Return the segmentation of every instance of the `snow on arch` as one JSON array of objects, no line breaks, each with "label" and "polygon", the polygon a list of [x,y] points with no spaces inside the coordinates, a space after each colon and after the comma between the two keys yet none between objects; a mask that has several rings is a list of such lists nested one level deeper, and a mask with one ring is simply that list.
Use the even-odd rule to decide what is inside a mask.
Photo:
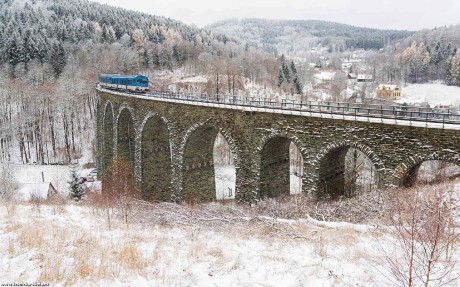
[{"label": "snow on arch", "polygon": [[375,169],[377,185],[381,186],[386,182],[384,182],[387,171],[383,162],[380,158],[369,146],[350,140],[341,140],[329,144],[324,148],[319,151],[316,156],[312,161],[311,164],[316,171],[312,179],[315,182],[312,188],[312,192],[317,193],[322,187],[321,181],[323,176],[327,176],[327,171],[325,172],[322,168],[323,161],[326,160],[329,153],[335,151],[339,151],[344,148],[352,148],[357,150],[363,153],[371,162]]},{"label": "snow on arch", "polygon": [[[305,145],[303,143],[299,138],[292,134],[284,130],[280,130],[274,129],[268,134],[262,136],[256,146],[255,161],[257,165],[257,171],[258,181],[260,181],[260,177],[262,170],[262,154],[265,147],[268,142],[273,139],[278,138],[282,138],[286,139],[290,141],[289,152],[289,185],[290,194],[300,194],[304,185],[306,165],[308,163]],[[293,157],[298,157],[300,160],[300,166],[294,167],[293,164]],[[257,187],[257,193],[259,193],[260,187],[260,183]]]},{"label": "snow on arch", "polygon": [[118,124],[122,113],[125,109],[128,110],[132,120],[133,120],[134,126],[136,132],[137,134],[137,129],[136,125],[137,119],[133,108],[129,105],[125,103],[121,103],[123,104],[119,107],[116,119],[116,125],[118,130]]},{"label": "snow on arch", "polygon": [[371,148],[366,145],[349,140],[344,140],[342,141],[334,142],[328,145],[324,148],[319,151],[315,159],[312,163],[313,167],[314,166],[319,170],[321,162],[328,153],[333,150],[342,148],[347,147],[355,149],[360,151],[365,154],[367,158],[369,158],[376,168],[378,173],[385,173],[385,167],[383,162],[375,152]]},{"label": "snow on arch", "polygon": [[160,113],[149,111],[144,117],[142,121],[139,126],[139,132],[141,135],[144,131],[144,129],[146,124],[151,118],[156,117],[160,119],[166,126],[168,130],[169,133],[171,133],[172,129],[172,122],[168,119],[160,114]]},{"label": "snow on arch", "polygon": [[[239,180],[237,176],[238,170],[240,166],[240,151],[232,135],[227,130],[223,128],[217,123],[208,119],[207,121],[196,123],[188,128],[182,140],[179,150],[179,157],[180,165],[183,170],[186,168],[184,158],[187,145],[192,135],[201,128],[210,128],[217,132],[214,141],[218,139],[219,133],[224,138],[230,149],[233,161],[232,170],[220,170],[218,167],[214,166],[215,177],[215,183],[216,199],[233,199],[238,192]],[[222,189],[220,184],[224,184],[232,189],[232,191],[223,196],[223,192],[219,193]],[[214,142],[212,158],[215,164],[215,156],[214,152],[215,148],[215,142]]]},{"label": "snow on arch", "polygon": [[259,141],[256,148],[257,154],[256,152],[257,160],[260,161],[261,159],[261,151],[262,153],[264,147],[272,138],[279,137],[286,138],[295,144],[302,154],[302,156],[304,160],[307,158],[307,154],[305,154],[306,149],[304,144],[303,143],[299,138],[284,130],[273,130],[268,134],[264,135]]},{"label": "snow on arch", "polygon": [[240,151],[238,146],[232,135],[226,130],[222,128],[216,123],[212,121],[208,120],[207,121],[196,123],[189,127],[186,132],[182,140],[179,150],[179,159],[182,167],[184,163],[183,158],[185,152],[185,148],[192,134],[199,129],[208,127],[213,128],[219,133],[221,133],[230,146],[233,157],[234,165],[238,169],[240,165]]},{"label": "snow on arch", "polygon": [[440,151],[429,154],[418,154],[412,155],[399,164],[397,166],[392,174],[392,178],[393,184],[400,187],[405,177],[407,177],[412,169],[417,166],[427,161],[437,160],[438,161],[442,161],[454,164],[460,167],[460,154],[452,150],[446,149]]},{"label": "snow on arch", "polygon": [[[173,126],[171,121],[165,117],[160,114],[156,112],[149,111],[144,117],[141,123],[139,124],[138,131],[135,136],[135,140],[139,145],[140,150],[142,146],[142,136],[144,132],[145,126],[150,119],[156,117],[160,119],[165,125],[167,129],[168,135],[168,139],[170,147],[170,151],[172,152],[174,148],[174,143],[171,139],[171,135],[173,132]],[[141,167],[142,161],[141,150],[140,152],[139,150],[138,162],[139,160],[139,164]]]},{"label": "snow on arch", "polygon": [[112,122],[113,124],[113,119],[114,111],[112,102],[110,100],[106,100],[104,107],[103,114],[103,122],[105,125],[105,120],[107,109],[107,108],[110,104],[110,110],[112,113]]}]

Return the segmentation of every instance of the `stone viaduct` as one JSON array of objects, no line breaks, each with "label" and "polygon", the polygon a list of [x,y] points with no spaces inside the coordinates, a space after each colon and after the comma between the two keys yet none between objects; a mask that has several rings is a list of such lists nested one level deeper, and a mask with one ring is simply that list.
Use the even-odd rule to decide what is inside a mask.
[{"label": "stone viaduct", "polygon": [[98,100],[97,109],[97,167],[101,176],[116,155],[121,155],[133,163],[135,178],[142,187],[146,199],[153,200],[190,200],[202,202],[216,200],[214,180],[213,145],[219,131],[225,137],[231,149],[236,171],[236,200],[251,202],[263,197],[273,197],[283,194],[289,194],[289,146],[292,142],[299,148],[303,159],[302,191],[319,196],[337,197],[344,193],[345,155],[350,147],[361,151],[372,161],[381,188],[393,185],[410,185],[421,163],[428,160],[441,160],[460,165],[460,130],[410,126],[286,114],[216,105],[205,106],[190,102],[175,102],[144,96],[135,96],[97,89]]}]

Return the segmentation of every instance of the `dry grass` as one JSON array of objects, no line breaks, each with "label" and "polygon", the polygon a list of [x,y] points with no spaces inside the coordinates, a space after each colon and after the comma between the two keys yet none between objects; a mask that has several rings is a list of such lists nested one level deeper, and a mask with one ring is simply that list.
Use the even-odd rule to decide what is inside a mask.
[{"label": "dry grass", "polygon": [[[308,252],[320,261],[336,257],[334,252],[336,246],[353,246],[359,243],[362,233],[353,228],[332,228],[295,219],[305,217],[305,209],[316,209],[305,197],[299,196],[276,203],[271,200],[265,201],[255,208],[228,203],[221,205],[198,205],[191,207],[166,203],[156,204],[138,202],[133,210],[132,221],[129,227],[124,224],[120,212],[101,196],[96,195],[90,199],[93,205],[80,207],[69,205],[64,201],[46,202],[35,202],[30,205],[18,205],[14,214],[9,213],[8,222],[0,231],[8,235],[8,240],[5,245],[6,253],[13,257],[30,251],[32,261],[41,267],[38,281],[71,285],[82,283],[91,285],[101,281],[116,278],[135,277],[139,275],[147,278],[153,276],[157,282],[168,285],[176,280],[177,275],[164,266],[181,266],[183,258],[191,262],[212,265],[214,269],[230,272],[236,270],[244,269],[247,263],[238,256],[230,258],[226,244],[235,244],[233,248],[237,248],[241,242],[270,242],[268,252],[259,256],[273,262],[282,262],[287,259],[277,255],[278,250],[281,254],[284,244],[308,246]],[[75,225],[69,226],[64,218],[79,215],[84,219],[90,216],[93,226]],[[344,251],[351,261],[359,261],[365,257],[366,253]],[[27,209],[31,224],[26,225],[22,224],[21,214],[25,214],[22,209]],[[182,278],[194,279],[188,268],[191,264],[183,266]],[[181,238],[171,238],[169,234],[178,227]],[[376,237],[383,237],[385,232],[371,232]],[[278,220],[287,214],[293,221]],[[223,237],[222,243],[214,238],[210,240],[210,236]],[[107,226],[107,210],[111,213],[110,222]],[[70,211],[76,208],[81,208],[80,212]],[[65,220],[50,220],[49,218],[63,219]]]},{"label": "dry grass", "polygon": [[45,241],[43,235],[43,228],[34,226],[30,227],[29,226],[25,228],[21,228],[18,233],[17,241],[20,249],[31,249],[36,248],[40,249],[44,247],[45,245]]},{"label": "dry grass", "polygon": [[315,240],[314,245],[314,251],[316,255],[320,256],[323,260],[327,258],[327,251],[328,247],[326,242],[323,236],[320,236]]},{"label": "dry grass", "polygon": [[125,243],[118,252],[116,250],[114,255],[116,262],[120,262],[121,266],[128,270],[141,270],[147,266],[147,262],[141,258],[141,254],[139,252],[137,248],[137,243]]}]

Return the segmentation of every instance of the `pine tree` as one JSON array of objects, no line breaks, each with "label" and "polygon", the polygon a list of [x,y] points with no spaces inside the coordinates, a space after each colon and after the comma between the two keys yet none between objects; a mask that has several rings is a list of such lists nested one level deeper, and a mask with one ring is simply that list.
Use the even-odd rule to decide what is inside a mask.
[{"label": "pine tree", "polygon": [[281,60],[281,65],[283,72],[285,80],[287,83],[291,83],[291,75],[290,70],[286,62],[284,55],[282,55]]},{"label": "pine tree", "polygon": [[302,94],[303,90],[303,86],[298,77],[297,69],[296,69],[294,61],[292,61],[291,64],[291,69],[293,80],[293,89],[296,94]]},{"label": "pine tree", "polygon": [[10,39],[7,50],[8,54],[7,56],[9,64],[13,66],[15,66],[21,62],[22,62],[23,58],[23,47],[21,41],[19,41],[18,37],[19,36],[15,33],[11,39]]},{"label": "pine tree", "polygon": [[282,87],[281,86],[285,80],[285,79],[282,67],[279,67],[278,83],[278,85],[277,83],[278,87]]},{"label": "pine tree", "polygon": [[60,76],[64,69],[66,64],[66,55],[65,51],[61,42],[53,44],[53,49],[51,55],[50,63],[53,69],[55,76],[58,77]]},{"label": "pine tree", "polygon": [[104,24],[102,28],[101,43],[107,43],[108,41],[107,30],[105,25]]},{"label": "pine tree", "polygon": [[23,46],[21,39],[19,38],[18,34],[14,33],[13,36],[10,40],[7,47],[7,53],[6,57],[9,64],[9,71],[10,77],[15,78],[16,76],[16,72],[15,70],[17,65],[22,62],[24,57]]},{"label": "pine tree", "polygon": [[68,182],[70,186],[70,191],[69,195],[72,200],[79,201],[81,200],[84,194],[84,190],[81,186],[79,177],[77,172],[77,168],[78,166],[74,164],[75,165],[71,165],[71,174],[70,181]]}]

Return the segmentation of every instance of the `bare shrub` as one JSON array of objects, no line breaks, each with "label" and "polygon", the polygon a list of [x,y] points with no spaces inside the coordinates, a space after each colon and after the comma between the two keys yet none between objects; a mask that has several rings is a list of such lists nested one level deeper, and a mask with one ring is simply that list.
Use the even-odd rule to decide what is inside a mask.
[{"label": "bare shrub", "polygon": [[422,188],[418,186],[408,189],[396,189],[391,192],[387,201],[390,219],[395,230],[397,244],[390,250],[383,248],[386,264],[393,277],[388,279],[393,284],[399,286],[439,286],[458,279],[458,275],[451,273],[456,261],[452,256],[460,235],[458,227],[453,219],[458,203],[455,197],[453,185],[446,185],[426,186]]},{"label": "bare shrub", "polygon": [[372,224],[380,222],[383,216],[384,210],[384,198],[379,190],[372,190],[372,191],[359,194],[351,198],[342,197],[337,200],[320,200],[312,202],[313,207],[310,211],[310,216],[318,220],[329,221],[344,221],[352,223],[372,223]]},{"label": "bare shrub", "polygon": [[88,162],[90,163],[85,163],[83,166],[84,169],[95,168],[96,166],[94,162]]},{"label": "bare shrub", "polygon": [[41,210],[41,207],[42,205],[45,201],[45,199],[39,194],[32,192],[30,195],[29,203],[32,205],[33,209],[39,212],[40,214]]},{"label": "bare shrub", "polygon": [[131,213],[133,204],[136,200],[140,199],[141,195],[140,189],[134,178],[134,172],[132,164],[126,161],[121,157],[117,157],[108,168],[103,176],[102,197],[101,199],[103,204],[114,204],[122,214],[124,223],[128,226],[128,218]]},{"label": "bare shrub", "polygon": [[306,218],[308,214],[309,214],[313,207],[313,199],[303,194],[299,194],[300,195],[281,196],[277,198],[267,198],[260,201],[254,207],[256,213],[270,216],[276,218],[297,219],[302,218]]}]

